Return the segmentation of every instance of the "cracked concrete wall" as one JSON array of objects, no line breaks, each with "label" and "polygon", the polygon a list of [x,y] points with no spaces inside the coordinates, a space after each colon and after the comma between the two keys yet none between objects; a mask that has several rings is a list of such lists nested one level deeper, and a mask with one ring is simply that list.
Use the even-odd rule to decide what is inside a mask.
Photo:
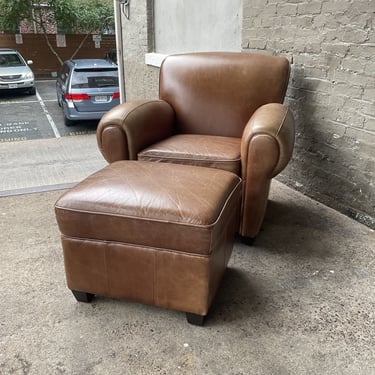
[{"label": "cracked concrete wall", "polygon": [[[286,102],[294,112],[296,120],[296,144],[293,160],[277,179],[301,192],[374,228],[375,224],[375,203],[374,184],[375,162],[375,62],[375,36],[374,32],[375,0],[328,0],[324,1],[306,0],[243,0],[242,41],[243,52],[251,52],[286,55],[292,63],[291,77]],[[127,96],[128,100],[141,97],[154,98],[158,96],[158,68],[145,66],[145,53],[154,51],[153,0],[139,0],[131,3],[131,17],[124,27],[124,42]],[[220,35],[211,34],[211,38],[220,38]]]}]

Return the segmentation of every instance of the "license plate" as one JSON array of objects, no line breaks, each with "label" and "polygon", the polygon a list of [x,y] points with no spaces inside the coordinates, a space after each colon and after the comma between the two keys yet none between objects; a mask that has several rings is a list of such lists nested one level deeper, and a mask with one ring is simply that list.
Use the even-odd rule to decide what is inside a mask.
[{"label": "license plate", "polygon": [[94,100],[97,102],[106,102],[108,100],[107,96],[95,96]]},{"label": "license plate", "polygon": [[8,84],[8,88],[11,89],[16,88],[19,86],[16,84]]}]

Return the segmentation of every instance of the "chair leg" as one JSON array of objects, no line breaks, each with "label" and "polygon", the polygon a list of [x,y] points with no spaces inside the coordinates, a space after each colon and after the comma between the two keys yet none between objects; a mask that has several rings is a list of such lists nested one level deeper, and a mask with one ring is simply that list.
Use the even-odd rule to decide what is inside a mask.
[{"label": "chair leg", "polygon": [[241,236],[240,238],[241,242],[249,246],[252,246],[253,245],[256,238],[257,237],[251,237]]},{"label": "chair leg", "polygon": [[87,303],[91,302],[94,296],[94,294],[84,292],[73,290],[72,291],[72,292],[77,301],[81,302],[85,302]]},{"label": "chair leg", "polygon": [[192,313],[186,313],[186,316],[188,323],[193,324],[191,325],[203,326],[204,322],[205,316],[200,315]]}]

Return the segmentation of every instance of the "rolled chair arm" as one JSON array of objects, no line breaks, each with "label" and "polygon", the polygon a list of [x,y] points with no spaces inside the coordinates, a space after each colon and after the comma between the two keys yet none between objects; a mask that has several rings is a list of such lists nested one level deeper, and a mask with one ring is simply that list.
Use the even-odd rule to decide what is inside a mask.
[{"label": "rolled chair arm", "polygon": [[295,134],[294,119],[292,114],[286,106],[278,103],[272,103],[261,106],[252,116],[245,127],[242,138],[241,147],[241,172],[243,180],[243,195],[242,220],[240,228],[240,234],[246,237],[255,237],[259,232],[266,210],[271,179],[283,170],[291,158],[294,146]]},{"label": "rolled chair arm", "polygon": [[161,140],[173,134],[174,122],[175,114],[173,109],[167,102],[160,100],[148,100],[146,101],[137,101],[120,104],[109,111],[103,116],[99,123],[97,130],[97,142],[100,150],[106,160],[110,163],[119,160],[136,160],[138,152],[152,144]]}]

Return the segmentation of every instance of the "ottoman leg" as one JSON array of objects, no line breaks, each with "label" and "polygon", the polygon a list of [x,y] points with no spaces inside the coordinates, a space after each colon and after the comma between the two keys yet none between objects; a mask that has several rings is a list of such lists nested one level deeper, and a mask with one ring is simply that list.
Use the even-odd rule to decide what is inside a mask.
[{"label": "ottoman leg", "polygon": [[94,296],[94,294],[84,292],[73,290],[72,291],[72,292],[77,301],[82,302],[87,302],[87,303],[91,302]]},{"label": "ottoman leg", "polygon": [[203,326],[204,321],[205,317],[205,316],[200,315],[192,313],[186,313],[186,316],[188,323],[193,324],[191,325]]}]

